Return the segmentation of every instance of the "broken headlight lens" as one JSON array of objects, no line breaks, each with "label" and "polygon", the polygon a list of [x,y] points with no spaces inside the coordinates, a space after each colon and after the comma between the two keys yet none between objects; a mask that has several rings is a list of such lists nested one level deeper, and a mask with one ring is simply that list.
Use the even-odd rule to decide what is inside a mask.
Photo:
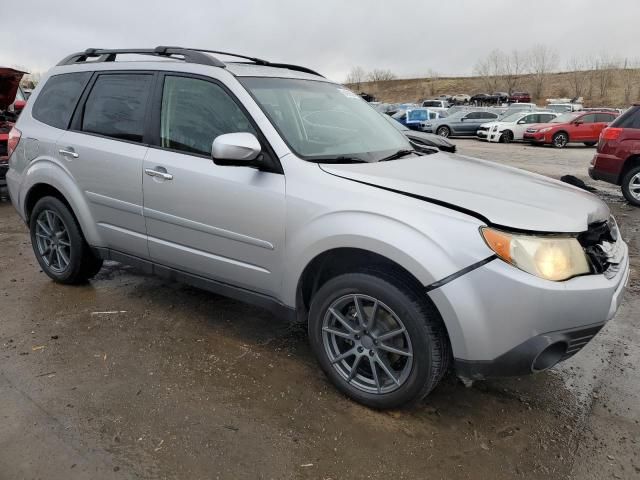
[{"label": "broken headlight lens", "polygon": [[554,281],[566,280],[575,276],[590,273],[590,268],[585,251],[576,238],[572,237],[551,235],[545,236],[539,236],[511,233],[483,226],[481,233],[489,248],[494,251],[499,258],[526,272],[544,279]]}]

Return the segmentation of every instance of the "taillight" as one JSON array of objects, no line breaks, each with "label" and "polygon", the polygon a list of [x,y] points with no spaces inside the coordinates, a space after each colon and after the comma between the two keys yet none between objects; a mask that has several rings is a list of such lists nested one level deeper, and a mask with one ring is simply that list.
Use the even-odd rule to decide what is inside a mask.
[{"label": "taillight", "polygon": [[8,148],[7,146],[8,153],[9,159],[13,153],[16,149],[18,145],[21,138],[21,131],[14,126],[9,133],[8,138]]},{"label": "taillight", "polygon": [[622,128],[614,128],[608,127],[603,130],[601,134],[601,139],[604,140],[617,140],[620,136],[623,130]]}]

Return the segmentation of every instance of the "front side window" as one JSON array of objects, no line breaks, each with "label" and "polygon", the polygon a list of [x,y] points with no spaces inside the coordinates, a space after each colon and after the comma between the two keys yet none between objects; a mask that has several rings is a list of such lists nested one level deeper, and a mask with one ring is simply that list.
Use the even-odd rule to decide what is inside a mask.
[{"label": "front side window", "polygon": [[329,82],[309,80],[258,77],[245,77],[239,79],[252,95],[292,150],[301,158],[312,161],[358,161],[376,162],[401,150],[412,150],[411,145],[403,135],[380,116],[380,114],[357,95],[341,86]]},{"label": "front side window", "polygon": [[67,129],[72,115],[76,105],[88,81],[91,76],[91,72],[78,72],[52,76],[46,82],[37,98],[33,107],[32,115],[36,119],[50,126],[62,129]]},{"label": "front side window", "polygon": [[163,89],[160,131],[160,141],[162,147],[194,154],[205,155],[211,155],[213,141],[217,136],[230,133],[245,132],[257,134],[246,115],[224,89],[215,83],[195,78],[175,76],[166,76]]},{"label": "front side window", "polygon": [[84,132],[99,134],[116,139],[138,142],[143,142],[144,122],[148,95],[151,89],[153,75],[147,74],[103,74],[98,77],[86,101],[81,128]]},{"label": "front side window", "polygon": [[586,115],[585,115],[578,119],[583,123],[595,123],[596,121],[596,115],[594,114],[588,114]]}]

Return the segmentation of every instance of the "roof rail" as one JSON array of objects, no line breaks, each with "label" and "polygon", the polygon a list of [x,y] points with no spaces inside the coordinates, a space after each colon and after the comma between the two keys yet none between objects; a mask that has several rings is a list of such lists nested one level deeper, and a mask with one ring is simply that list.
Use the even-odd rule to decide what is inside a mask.
[{"label": "roof rail", "polygon": [[85,62],[92,58],[95,58],[94,62],[111,62],[115,61],[118,55],[133,54],[155,56],[183,60],[188,63],[193,63],[218,67],[225,68],[226,66],[223,62],[212,56],[206,54],[215,54],[239,58],[263,66],[267,66],[277,68],[282,68],[307,73],[322,77],[318,72],[305,67],[282,63],[273,63],[259,58],[228,52],[194,48],[188,48],[173,46],[159,46],[153,49],[103,49],[89,48],[82,52],[78,52],[68,56],[58,63],[59,66],[76,64]]},{"label": "roof rail", "polygon": [[116,60],[117,55],[130,54],[146,55],[178,59],[182,59],[186,62],[225,68],[225,64],[215,58],[200,52],[194,50],[178,47],[160,46],[153,49],[102,49],[90,48],[82,52],[75,53],[68,56],[58,63],[59,66],[86,62],[91,58],[97,58],[96,62],[112,62]]}]

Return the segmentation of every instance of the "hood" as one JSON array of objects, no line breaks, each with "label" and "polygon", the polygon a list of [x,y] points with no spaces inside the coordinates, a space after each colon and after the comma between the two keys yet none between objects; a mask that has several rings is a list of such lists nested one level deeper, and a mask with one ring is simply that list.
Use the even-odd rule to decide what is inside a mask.
[{"label": "hood", "polygon": [[19,85],[20,82],[25,72],[6,67],[0,67],[0,110],[5,110],[14,102]]},{"label": "hood", "polygon": [[444,153],[437,153],[424,157],[412,157],[386,162],[361,164],[319,165],[325,172],[347,179],[410,195],[472,215],[492,225],[521,230],[554,233],[579,233],[587,230],[589,224],[608,220],[610,214],[606,204],[590,193],[544,176],[474,158]]}]

